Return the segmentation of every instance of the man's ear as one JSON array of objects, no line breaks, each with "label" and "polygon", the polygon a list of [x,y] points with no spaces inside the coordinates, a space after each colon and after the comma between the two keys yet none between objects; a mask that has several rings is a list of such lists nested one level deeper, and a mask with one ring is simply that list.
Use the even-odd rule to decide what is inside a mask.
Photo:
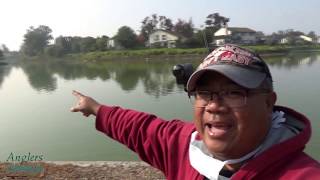
[{"label": "man's ear", "polygon": [[275,105],[277,98],[277,94],[274,92],[270,92],[272,93],[268,94],[266,101],[267,108],[270,110],[271,113],[273,109],[274,104]]}]

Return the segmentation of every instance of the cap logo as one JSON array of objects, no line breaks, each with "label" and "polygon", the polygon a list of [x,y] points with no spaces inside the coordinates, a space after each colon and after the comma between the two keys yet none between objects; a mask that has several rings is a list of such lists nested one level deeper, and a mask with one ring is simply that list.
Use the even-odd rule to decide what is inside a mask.
[{"label": "cap logo", "polygon": [[231,46],[224,46],[226,47],[222,47],[218,48],[209,54],[199,66],[198,70],[199,69],[201,69],[213,64],[224,63],[230,63],[234,62],[241,65],[249,65],[253,59],[253,55],[250,53],[243,50],[239,48],[229,47]]}]

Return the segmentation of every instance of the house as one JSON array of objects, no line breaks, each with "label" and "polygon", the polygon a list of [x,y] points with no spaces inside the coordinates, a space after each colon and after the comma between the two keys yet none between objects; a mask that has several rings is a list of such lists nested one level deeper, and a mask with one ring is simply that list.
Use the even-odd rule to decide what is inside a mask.
[{"label": "house", "polygon": [[298,36],[305,41],[308,42],[313,42],[313,39],[310,37],[303,35]]},{"label": "house", "polygon": [[113,38],[108,39],[107,45],[107,49],[117,49],[118,50],[124,48],[115,40],[114,36]]},{"label": "house", "polygon": [[297,36],[288,36],[281,39],[280,40],[280,44],[293,44],[291,43],[297,44],[312,43],[316,43],[316,40],[304,35],[301,35]]},{"label": "house", "polygon": [[280,40],[280,44],[288,44],[289,42],[289,38],[287,37],[282,38]]},{"label": "house", "polygon": [[225,27],[221,28],[214,33],[214,39],[212,43],[216,45],[221,45],[227,43],[246,44],[256,44],[259,39],[258,39],[256,31],[253,30],[248,28],[242,27]]},{"label": "house", "polygon": [[157,30],[156,30],[149,35],[148,44],[147,42],[146,46],[151,47],[163,47],[172,48],[176,47],[177,41],[178,41],[180,37],[176,34],[173,32],[172,32],[165,30],[159,29]]},{"label": "house", "polygon": [[320,38],[319,40],[320,37],[316,36],[312,37],[303,35],[300,35],[300,38],[307,42],[316,43],[320,43]]}]

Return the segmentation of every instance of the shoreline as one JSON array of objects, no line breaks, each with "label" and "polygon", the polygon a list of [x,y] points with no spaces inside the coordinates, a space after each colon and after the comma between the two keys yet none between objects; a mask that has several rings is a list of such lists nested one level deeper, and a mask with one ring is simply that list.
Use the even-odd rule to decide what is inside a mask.
[{"label": "shoreline", "polygon": [[[113,50],[109,51],[93,52],[72,54],[68,54],[64,56],[64,58],[77,60],[92,61],[106,60],[117,59],[155,59],[165,58],[166,59],[171,58],[198,57],[206,57],[209,53],[208,49],[204,48],[184,49],[174,48],[170,49],[166,48],[161,48],[159,49],[153,49],[131,50]],[[256,46],[242,46],[249,49],[263,56],[273,56],[284,55],[292,53],[315,52],[320,52],[320,45],[311,46],[313,45],[307,46],[271,46],[260,45]]]},{"label": "shoreline", "polygon": [[141,161],[42,161],[38,162],[28,162],[16,163],[0,162],[0,179],[10,179],[14,178],[31,179],[109,179],[120,179],[159,180],[164,180],[165,178],[163,174],[158,170],[152,167],[146,163]]},{"label": "shoreline", "polygon": [[[2,62],[9,62],[13,59],[41,61],[46,60],[56,60],[86,62],[110,61],[115,60],[140,60],[142,59],[146,61],[161,60],[169,61],[173,60],[190,59],[198,58],[202,59],[208,55],[208,50],[204,48],[184,49],[171,49],[165,48],[167,49],[153,49],[131,50],[120,50],[100,51],[83,53],[69,54],[59,57],[54,57],[45,55],[41,55],[30,57],[22,55],[13,56],[5,58]],[[282,56],[290,54],[299,53],[320,53],[320,45],[316,45],[314,46],[245,46],[243,47],[248,48],[258,53],[262,57],[278,56]]]}]

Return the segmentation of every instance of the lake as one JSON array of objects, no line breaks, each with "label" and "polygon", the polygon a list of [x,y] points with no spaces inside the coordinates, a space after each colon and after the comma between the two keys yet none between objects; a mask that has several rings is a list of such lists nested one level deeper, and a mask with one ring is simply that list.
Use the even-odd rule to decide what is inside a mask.
[{"label": "lake", "polygon": [[[19,61],[13,58],[5,60],[12,63],[0,66],[0,98],[1,102],[0,125],[0,140],[1,144],[0,161],[6,161],[10,154],[21,155],[34,155],[43,156],[44,160],[52,161],[87,160],[91,161],[102,160],[138,160],[137,156],[118,143],[95,130],[95,117],[84,118],[80,113],[72,113],[68,110],[76,103],[76,98],[71,95],[72,90],[77,90],[94,98],[101,103],[135,109],[142,111],[149,112],[168,120],[177,118],[191,121],[193,116],[191,105],[182,87],[177,85],[171,71],[174,64],[190,62],[196,66],[203,57],[198,56],[190,58],[173,58],[130,60],[118,60],[99,62],[87,62],[81,63],[74,60],[55,60]],[[320,146],[320,117],[319,113],[320,97],[320,85],[319,81],[320,75],[320,53],[296,53],[285,56],[270,56],[265,58],[270,66],[270,70],[273,75],[275,89],[278,94],[277,104],[291,107],[309,117],[313,126],[313,133],[312,138],[306,148],[306,152],[316,159],[320,160],[319,150]]]}]

